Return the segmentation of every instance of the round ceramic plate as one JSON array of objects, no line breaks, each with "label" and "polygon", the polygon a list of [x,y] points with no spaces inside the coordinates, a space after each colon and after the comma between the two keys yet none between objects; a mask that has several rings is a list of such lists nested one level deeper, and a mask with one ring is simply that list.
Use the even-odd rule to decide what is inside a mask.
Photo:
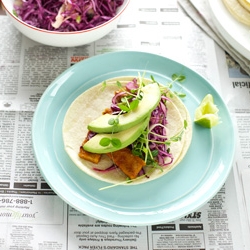
[{"label": "round ceramic plate", "polygon": [[[176,62],[157,55],[139,52],[127,52],[108,53],[92,57],[78,63],[67,70],[51,83],[41,98],[34,115],[32,136],[34,151],[38,165],[45,179],[50,186],[63,200],[76,209],[92,217],[115,224],[132,225],[144,225],[157,224],[175,220],[197,209],[214,196],[224,183],[231,169],[234,151],[234,130],[227,107],[213,87],[202,77],[190,69]],[[95,179],[87,175],[75,166],[64,150],[62,135],[62,125],[66,111],[75,98],[90,87],[107,79],[119,76],[137,76],[139,72],[147,77],[153,75],[156,80],[164,84],[171,81],[172,74],[182,74],[186,76],[186,80],[183,84],[176,83],[173,88],[177,91],[181,90],[187,94],[183,100],[192,118],[196,108],[206,94],[211,93],[219,109],[222,123],[212,129],[206,129],[193,123],[193,136],[190,148],[182,162],[172,171],[158,179],[144,184],[120,186],[100,191],[99,189],[110,184]]]},{"label": "round ceramic plate", "polygon": [[212,17],[214,23],[220,33],[229,44],[237,51],[242,55],[248,59],[250,59],[250,27],[241,23],[232,16],[223,3],[222,0],[208,0],[208,5],[210,6],[210,10]]}]

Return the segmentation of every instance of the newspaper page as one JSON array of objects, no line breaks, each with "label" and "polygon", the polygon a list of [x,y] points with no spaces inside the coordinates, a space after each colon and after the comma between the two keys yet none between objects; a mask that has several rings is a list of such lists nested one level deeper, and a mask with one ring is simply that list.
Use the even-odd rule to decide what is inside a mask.
[{"label": "newspaper page", "polygon": [[[250,145],[250,130],[249,126],[250,122],[250,78],[228,54],[225,54],[223,58],[222,55],[218,61],[221,72],[221,85],[226,94],[222,93],[222,94],[227,104],[236,123],[238,142],[233,169],[235,176],[236,188],[240,213],[241,217],[242,231],[245,241],[246,249],[250,249],[250,202],[249,197],[250,185],[249,187],[250,179],[250,157],[249,153]],[[222,65],[227,65],[227,67],[222,67]]]},{"label": "newspaper page", "polygon": [[[150,1],[134,0],[122,17],[116,29],[103,38],[91,44],[73,48],[60,48],[41,45],[20,34],[4,15],[0,16],[0,117],[0,162],[0,250],[12,249],[39,250],[55,249],[59,250],[84,249],[131,249],[150,250],[163,249],[167,250],[176,249],[206,249],[215,250],[248,249],[243,241],[241,224],[244,220],[239,213],[239,205],[236,201],[238,196],[245,197],[245,211],[249,211],[249,201],[246,197],[249,187],[236,194],[236,174],[233,170],[226,182],[219,192],[204,206],[178,220],[159,225],[139,226],[128,226],[112,224],[82,214],[61,200],[46,183],[37,166],[32,152],[31,135],[31,128],[32,118],[38,102],[44,91],[54,79],[66,69],[78,62],[95,55],[112,51],[125,50],[132,50],[145,51],[162,55],[180,62],[194,69],[209,80],[223,96],[226,100],[230,99],[232,114],[239,108],[239,104],[233,97],[237,91],[241,91],[241,87],[233,88],[231,77],[224,78],[228,68],[226,63],[220,64],[226,57],[222,50],[198,27],[180,9],[175,0],[159,0],[154,2]],[[237,124],[242,152],[235,165],[245,166],[244,170],[248,170],[247,159],[249,152],[249,146],[244,138],[247,131],[249,114],[238,112]],[[246,101],[240,109],[247,110],[250,104]],[[242,181],[247,185],[249,175],[242,176]]]}]

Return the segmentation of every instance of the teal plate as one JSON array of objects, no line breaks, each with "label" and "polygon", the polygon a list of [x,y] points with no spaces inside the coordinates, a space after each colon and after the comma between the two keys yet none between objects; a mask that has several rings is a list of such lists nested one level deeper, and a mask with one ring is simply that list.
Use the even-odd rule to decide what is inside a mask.
[{"label": "teal plate", "polygon": [[[126,51],[110,53],[96,56],[80,62],[68,69],[53,81],[41,97],[34,115],[32,131],[33,148],[38,165],[45,179],[52,189],[67,203],[81,212],[90,216],[110,223],[126,225],[149,225],[169,222],[177,219],[196,210],[203,205],[217,193],[227,179],[231,169],[235,147],[234,127],[228,110],[219,94],[204,78],[185,66],[169,59],[149,53]],[[181,163],[169,173],[153,181],[138,185],[122,186],[99,191],[99,188],[107,186],[108,184],[87,175],[75,166],[64,150],[62,135],[62,124],[67,110],[75,98],[90,87],[107,79],[119,76],[138,75],[138,73],[146,73],[146,77],[154,76],[157,81],[164,83],[170,82],[173,73],[186,75],[186,80],[183,84],[175,83],[173,88],[177,90],[181,89],[187,95],[183,101],[188,109],[192,118],[197,107],[205,95],[209,93],[214,96],[214,100],[218,107],[222,123],[210,130],[193,124],[193,137],[189,150]]]}]

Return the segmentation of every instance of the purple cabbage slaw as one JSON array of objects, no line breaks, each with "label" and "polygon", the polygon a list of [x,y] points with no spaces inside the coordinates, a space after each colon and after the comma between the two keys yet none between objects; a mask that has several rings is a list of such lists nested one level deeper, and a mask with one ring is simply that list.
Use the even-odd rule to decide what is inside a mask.
[{"label": "purple cabbage slaw", "polygon": [[158,105],[153,111],[151,114],[149,125],[149,131],[148,135],[149,143],[149,147],[151,151],[156,151],[158,152],[155,158],[159,166],[164,167],[172,163],[173,161],[173,155],[171,154],[169,149],[165,143],[168,140],[167,135],[167,131],[166,127],[168,123],[167,118],[167,108],[165,102],[170,100],[164,96],[162,96],[160,101]]},{"label": "purple cabbage slaw", "polygon": [[50,31],[68,32],[79,31],[88,29],[93,28],[102,24],[113,18],[116,14],[117,8],[123,4],[124,0],[15,0],[14,5],[14,14],[17,16],[23,21],[32,26],[42,29]]}]

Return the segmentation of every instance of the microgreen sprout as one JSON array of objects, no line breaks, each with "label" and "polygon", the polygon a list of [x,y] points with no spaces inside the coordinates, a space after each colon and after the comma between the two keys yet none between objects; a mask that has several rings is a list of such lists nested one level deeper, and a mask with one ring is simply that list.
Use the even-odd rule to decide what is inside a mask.
[{"label": "microgreen sprout", "polygon": [[[166,85],[168,89],[171,89],[172,88],[174,83],[178,81],[179,83],[183,83],[186,79],[186,77],[184,75],[180,74],[173,74],[171,78],[173,80],[169,82]],[[181,91],[173,91],[174,94],[181,98],[187,97],[186,96],[186,94]],[[154,76],[151,75],[150,77],[153,83],[157,83],[159,84],[154,77]],[[170,98],[173,97],[172,93],[171,95],[170,93]]]},{"label": "microgreen sprout", "polygon": [[118,104],[118,106],[121,110],[125,112],[129,112],[135,110],[138,106],[140,101],[137,99],[134,100],[130,102],[129,103],[128,98],[123,98],[123,100],[124,102]]},{"label": "microgreen sprout", "polygon": [[132,180],[130,178],[126,178],[126,180],[118,183],[107,186],[100,188],[99,187],[99,191],[105,190],[111,188],[119,186],[124,184],[128,184],[134,182],[132,181],[143,179],[152,173],[154,169],[152,169],[146,174],[141,175],[136,178]]},{"label": "microgreen sprout", "polygon": [[121,146],[121,141],[117,138],[111,138],[105,137],[101,139],[99,143],[101,146],[106,147],[110,145],[110,143],[113,147],[117,148],[120,148]]},{"label": "microgreen sprout", "polygon": [[173,136],[169,139],[170,142],[174,142],[181,141],[182,139],[183,134],[185,129],[186,129],[188,124],[187,125],[187,120],[184,120],[183,127],[184,128],[175,135]]},{"label": "microgreen sprout", "polygon": [[186,77],[184,75],[180,74],[181,75],[175,74],[173,74],[172,77],[173,82],[176,82],[177,81],[181,83],[185,81],[186,79]]},{"label": "microgreen sprout", "polygon": [[121,90],[123,87],[120,81],[117,81],[116,84]]},{"label": "microgreen sprout", "polygon": [[104,81],[101,86],[101,91],[104,91],[107,85],[106,81]]},{"label": "microgreen sprout", "polygon": [[12,11],[12,12],[14,16],[18,17],[17,11],[15,10]]},{"label": "microgreen sprout", "polygon": [[105,137],[101,139],[99,143],[101,146],[106,147],[110,145],[111,141],[111,139],[106,137]]},{"label": "microgreen sprout", "polygon": [[108,124],[111,125],[115,126],[119,124],[119,121],[118,116],[117,118],[113,119],[115,118],[112,118],[108,120]]},{"label": "microgreen sprout", "polygon": [[[186,80],[186,77],[184,75],[180,74],[173,74],[171,78],[172,78],[172,81],[167,84],[167,87],[171,89],[173,85],[173,83],[177,82],[182,83]],[[178,97],[182,98],[186,97],[186,94],[184,93],[180,90],[181,91],[173,91]]]},{"label": "microgreen sprout", "polygon": [[175,94],[181,98],[187,97],[186,96],[186,94],[182,92],[180,92],[174,91]]}]

